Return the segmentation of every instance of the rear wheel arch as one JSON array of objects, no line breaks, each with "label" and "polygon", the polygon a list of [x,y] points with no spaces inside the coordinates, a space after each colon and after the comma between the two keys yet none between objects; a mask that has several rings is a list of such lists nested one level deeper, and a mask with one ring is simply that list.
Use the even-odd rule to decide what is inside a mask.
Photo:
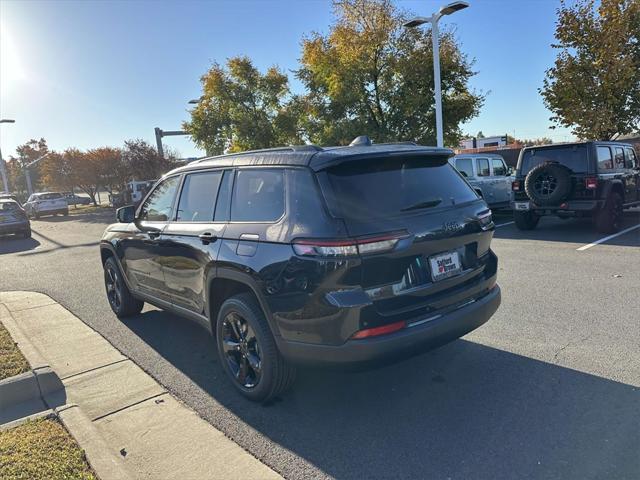
[{"label": "rear wheel arch", "polygon": [[227,299],[239,294],[246,293],[253,296],[262,310],[270,327],[271,331],[274,336],[279,336],[279,331],[275,325],[269,308],[260,294],[257,286],[253,280],[248,276],[238,272],[223,270],[218,270],[215,275],[210,275],[208,280],[206,293],[207,309],[213,333],[214,332],[218,314],[222,305]]}]

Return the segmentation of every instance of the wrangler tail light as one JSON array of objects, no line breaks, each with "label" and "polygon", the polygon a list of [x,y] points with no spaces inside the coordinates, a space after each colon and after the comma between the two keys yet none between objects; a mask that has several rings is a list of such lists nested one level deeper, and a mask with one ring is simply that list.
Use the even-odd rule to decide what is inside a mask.
[{"label": "wrangler tail light", "polygon": [[520,191],[521,189],[521,182],[520,180],[516,180],[512,182],[512,191]]},{"label": "wrangler tail light", "polygon": [[381,253],[392,251],[400,240],[409,236],[406,231],[371,236],[354,238],[334,239],[295,239],[292,244],[294,250],[297,255],[304,256],[340,257]]},{"label": "wrangler tail light", "polygon": [[597,177],[587,177],[585,180],[585,187],[588,189],[597,189],[598,185],[598,181]]}]

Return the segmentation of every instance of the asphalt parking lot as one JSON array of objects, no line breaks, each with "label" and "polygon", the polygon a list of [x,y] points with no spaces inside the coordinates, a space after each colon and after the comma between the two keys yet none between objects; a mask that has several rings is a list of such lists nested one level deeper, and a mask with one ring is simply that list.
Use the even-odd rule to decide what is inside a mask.
[{"label": "asphalt parking lot", "polygon": [[484,326],[464,338],[427,354],[373,371],[354,373],[302,370],[292,392],[267,407],[246,402],[228,385],[210,342],[199,327],[177,317],[148,307],[139,316],[120,323],[111,312],[105,298],[97,244],[105,226],[112,221],[108,215],[85,215],[45,218],[32,222],[33,239],[0,238],[0,290],[33,290],[47,293],[76,314],[203,417],[250,452],[288,478],[401,478],[474,479],[519,478],[638,479],[640,472],[640,209],[625,212],[625,233],[597,244],[604,236],[593,231],[588,221],[543,219],[533,232],[518,232],[508,215],[498,215],[493,247],[500,259],[499,279],[504,301],[495,316]]}]

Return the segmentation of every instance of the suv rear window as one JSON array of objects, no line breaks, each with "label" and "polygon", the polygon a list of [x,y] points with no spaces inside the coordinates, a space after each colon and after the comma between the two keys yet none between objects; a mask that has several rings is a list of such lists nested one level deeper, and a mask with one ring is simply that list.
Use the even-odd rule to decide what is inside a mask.
[{"label": "suv rear window", "polygon": [[575,173],[584,173],[588,172],[588,151],[585,145],[577,145],[575,146],[531,149],[524,152],[521,165],[521,174],[525,175],[534,167],[545,162],[557,162],[569,168]]},{"label": "suv rear window", "polygon": [[352,162],[331,168],[327,172],[335,196],[329,202],[337,204],[329,206],[336,215],[356,219],[382,218],[422,210],[410,208],[423,203],[435,203],[431,208],[451,207],[452,201],[462,203],[478,199],[475,193],[448,162],[443,165],[439,162],[435,163],[426,158],[412,158],[410,159],[388,159],[380,160],[370,159]]}]

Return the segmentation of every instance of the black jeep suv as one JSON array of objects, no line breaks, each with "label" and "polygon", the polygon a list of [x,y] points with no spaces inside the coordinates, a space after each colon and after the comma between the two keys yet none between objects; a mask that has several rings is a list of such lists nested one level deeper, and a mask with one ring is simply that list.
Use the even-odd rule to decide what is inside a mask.
[{"label": "black jeep suv", "polygon": [[489,208],[448,162],[451,150],[406,144],[372,144],[362,137],[354,146],[327,148],[304,146],[232,154],[196,161],[168,173],[156,184],[139,207],[121,207],[117,212],[118,223],[108,226],[100,245],[108,301],[118,318],[140,313],[145,301],[201,323],[215,336],[220,361],[236,388],[251,400],[266,400],[285,390],[293,381],[296,364],[336,365],[367,364],[426,351],[462,336],[486,322],[500,305],[500,289],[496,283],[497,259],[490,248],[494,227]]},{"label": "black jeep suv", "polygon": [[598,232],[611,233],[620,230],[623,209],[640,204],[640,168],[636,154],[631,145],[615,142],[584,142],[580,143],[527,147],[522,150],[519,157],[514,181],[512,185],[514,218],[517,227],[522,230],[530,230],[536,227],[541,216],[554,215],[562,218],[575,217],[591,217]]}]

